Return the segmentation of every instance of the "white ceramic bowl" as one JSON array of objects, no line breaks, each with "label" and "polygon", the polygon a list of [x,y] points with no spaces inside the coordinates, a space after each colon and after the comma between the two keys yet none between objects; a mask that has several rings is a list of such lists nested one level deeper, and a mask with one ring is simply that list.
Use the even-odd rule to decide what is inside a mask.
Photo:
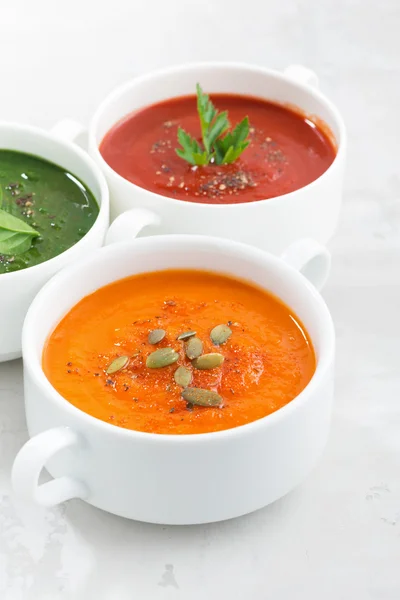
[{"label": "white ceramic bowl", "polygon": [[[302,481],[320,457],[328,436],[333,390],[334,330],[328,309],[313,285],[288,262],[299,268],[317,285],[323,284],[329,268],[329,255],[313,241],[302,241],[296,244],[280,259],[253,247],[226,240],[202,236],[173,235],[142,238],[105,247],[59,273],[41,290],[29,309],[23,332],[23,350],[26,415],[30,439],[20,451],[13,466],[13,487],[18,498],[49,506],[76,497],[111,513],[142,521],[167,524],[192,524],[229,519],[258,509],[281,497]],[[79,410],[56,392],[44,374],[41,364],[44,343],[60,319],[83,297],[106,284],[133,274],[167,268],[200,268],[229,274],[252,281],[275,294],[291,307],[302,321],[310,334],[317,356],[316,372],[303,392],[285,407],[266,417],[246,425],[220,432],[192,435],[159,435],[127,430],[99,420]],[[38,478],[44,465],[55,479],[38,486]]]},{"label": "white ceramic bowl", "polygon": [[[118,88],[100,105],[91,122],[89,130],[89,152],[106,176],[111,193],[111,219],[134,206],[152,210],[160,219],[159,224],[146,227],[145,235],[177,233],[203,234],[223,237],[252,244],[279,255],[292,241],[305,237],[310,237],[325,245],[336,229],[341,203],[346,147],[346,133],[342,118],[335,106],[317,90],[317,79],[314,73],[301,66],[291,66],[282,73],[254,66],[230,63],[188,64],[153,73],[135,79]],[[198,81],[207,92],[218,92],[247,94],[298,107],[312,118],[316,116],[327,124],[336,138],[338,150],[335,160],[323,175],[308,185],[298,190],[276,198],[257,202],[225,205],[199,204],[168,198],[146,190],[122,178],[103,159],[98,148],[107,131],[122,118],[133,111],[174,96],[193,94]]]},{"label": "white ceramic bowl", "polygon": [[7,123],[0,123],[0,148],[14,150],[29,153],[56,163],[79,177],[91,190],[99,205],[99,214],[94,224],[85,236],[73,246],[54,258],[32,267],[11,273],[0,274],[0,362],[16,358],[21,356],[21,334],[22,326],[28,307],[38,291],[54,274],[69,263],[83,259],[87,253],[101,246],[109,224],[109,194],[104,176],[87,154],[68,140],[69,131],[65,140],[59,131],[48,132],[32,127]]}]

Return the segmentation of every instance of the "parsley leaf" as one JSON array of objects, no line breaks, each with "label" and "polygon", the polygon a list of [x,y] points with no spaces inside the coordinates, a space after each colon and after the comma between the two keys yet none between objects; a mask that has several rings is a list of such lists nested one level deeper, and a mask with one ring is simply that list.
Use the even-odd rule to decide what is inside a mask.
[{"label": "parsley leaf", "polygon": [[181,148],[176,149],[177,155],[193,165],[206,165],[212,163],[219,165],[235,162],[250,143],[248,139],[249,131],[249,120],[246,116],[231,132],[227,111],[218,112],[207,94],[203,92],[201,86],[197,83],[197,109],[199,117],[202,137],[202,145],[194,138],[181,128],[178,128],[178,138]]},{"label": "parsley leaf", "polygon": [[176,149],[176,153],[182,158],[188,162],[193,165],[204,165],[208,163],[207,152],[202,150],[202,149],[198,142],[187,133],[186,131],[179,127],[178,130],[178,140],[183,148],[179,149]]},{"label": "parsley leaf", "polygon": [[232,132],[227,133],[224,138],[216,140],[215,147],[216,156],[218,160],[218,164],[225,164],[234,162],[249,145],[249,140],[247,140],[249,132],[249,120],[246,116],[234,129]]}]

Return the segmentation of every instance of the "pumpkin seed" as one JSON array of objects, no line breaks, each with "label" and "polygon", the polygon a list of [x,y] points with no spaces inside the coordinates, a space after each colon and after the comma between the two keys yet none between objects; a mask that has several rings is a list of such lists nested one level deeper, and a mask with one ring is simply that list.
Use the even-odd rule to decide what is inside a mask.
[{"label": "pumpkin seed", "polygon": [[191,360],[192,360],[198,357],[202,354],[203,348],[203,344],[201,340],[199,338],[195,337],[190,337],[186,343],[185,346],[185,352],[187,357]]},{"label": "pumpkin seed", "polygon": [[157,344],[164,338],[166,334],[165,330],[161,329],[156,329],[151,331],[150,331],[148,335],[148,343],[149,343],[153,345]]},{"label": "pumpkin seed", "polygon": [[210,333],[210,338],[214,345],[220,345],[226,342],[231,335],[232,331],[228,325],[224,324],[220,324],[213,328]]},{"label": "pumpkin seed", "polygon": [[205,354],[193,360],[192,365],[197,369],[203,370],[207,370],[215,368],[221,366],[224,361],[224,357],[218,353],[208,353],[210,354]]},{"label": "pumpkin seed", "polygon": [[177,337],[178,340],[185,340],[195,335],[196,335],[196,331],[192,330],[193,331],[188,331],[184,332]]},{"label": "pumpkin seed", "polygon": [[166,347],[157,350],[153,352],[147,357],[146,362],[146,366],[149,368],[160,368],[168,366],[176,362],[179,358],[179,354],[172,349],[174,348]]},{"label": "pumpkin seed", "polygon": [[127,365],[129,361],[129,357],[127,356],[119,356],[111,362],[106,371],[106,374],[110,375],[116,373],[116,372],[121,370]]},{"label": "pumpkin seed", "polygon": [[176,383],[180,386],[184,388],[186,388],[190,383],[192,379],[192,375],[191,371],[184,366],[179,366],[176,370],[174,374],[174,378]]},{"label": "pumpkin seed", "polygon": [[181,392],[181,396],[189,403],[201,406],[216,406],[221,405],[223,400],[221,396],[214,391],[198,388],[193,388],[187,387]]}]

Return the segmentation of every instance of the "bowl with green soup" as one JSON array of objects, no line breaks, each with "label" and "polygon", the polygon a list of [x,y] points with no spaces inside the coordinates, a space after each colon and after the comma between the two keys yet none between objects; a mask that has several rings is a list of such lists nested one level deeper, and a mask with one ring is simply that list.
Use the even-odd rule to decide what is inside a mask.
[{"label": "bowl with green soup", "polygon": [[7,123],[0,123],[0,362],[19,357],[21,353],[20,339],[23,320],[31,301],[39,290],[55,273],[68,264],[83,258],[88,252],[102,245],[109,223],[109,195],[104,176],[84,151],[57,132],[46,132],[37,128]]}]

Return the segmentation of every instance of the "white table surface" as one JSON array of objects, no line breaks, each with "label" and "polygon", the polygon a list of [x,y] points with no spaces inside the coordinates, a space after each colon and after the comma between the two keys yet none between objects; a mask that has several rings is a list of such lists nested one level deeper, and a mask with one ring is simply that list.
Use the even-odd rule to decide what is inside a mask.
[{"label": "white table surface", "polygon": [[338,339],[336,397],[330,440],[322,461],[303,485],[273,505],[254,514],[230,522],[194,527],[163,527],[132,522],[106,514],[79,501],[32,514],[17,511],[10,496],[10,470],[13,459],[26,438],[20,361],[0,365],[0,600],[223,600],[398,600],[400,596],[400,54],[400,5],[398,0],[289,0],[282,2],[254,0],[163,0],[97,2],[93,1],[15,0],[1,3],[0,68],[0,117],[48,127],[66,115],[85,122],[108,90],[133,75],[177,62],[207,59],[237,59],[280,68],[292,62],[302,63],[318,71],[322,87],[341,109],[348,126],[350,142],[344,205],[340,227],[332,244],[333,272],[324,294],[335,320]]}]

